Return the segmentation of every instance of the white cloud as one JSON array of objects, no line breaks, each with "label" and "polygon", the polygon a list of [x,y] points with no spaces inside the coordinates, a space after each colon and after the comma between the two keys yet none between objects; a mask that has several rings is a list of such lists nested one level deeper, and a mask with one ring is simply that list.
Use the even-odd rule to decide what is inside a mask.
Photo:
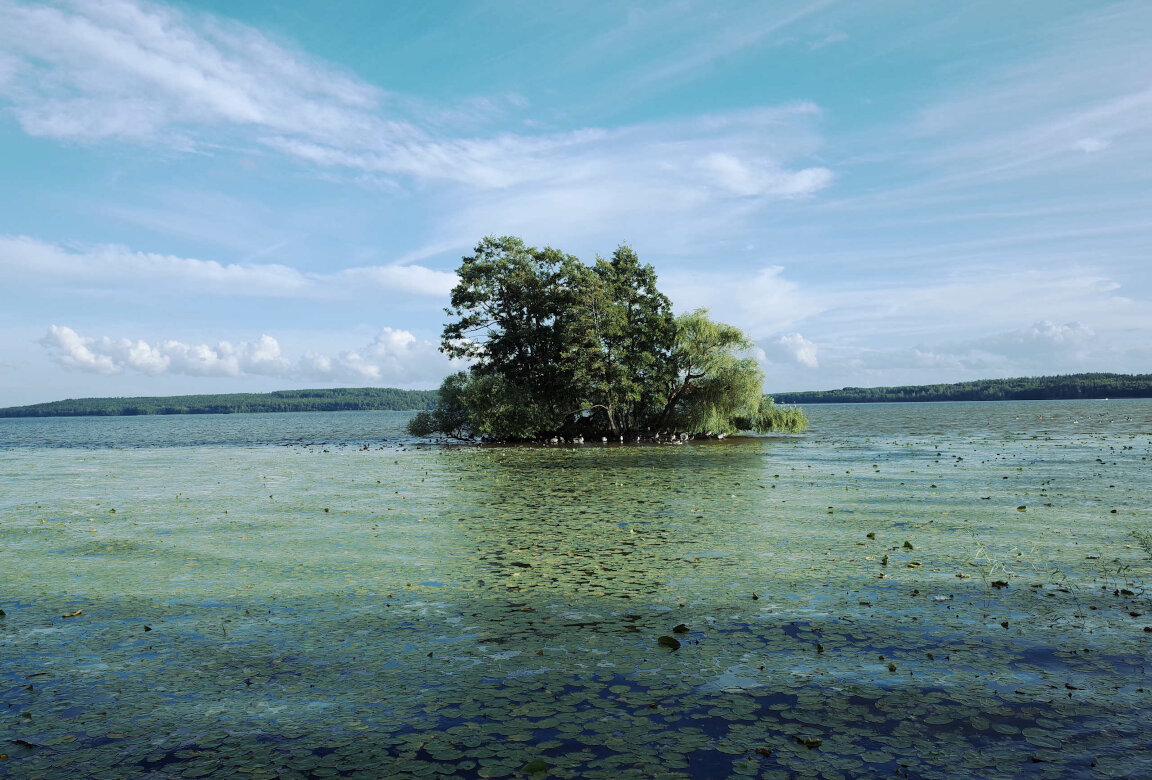
[{"label": "white cloud", "polygon": [[1152,130],[1152,93],[1145,75],[1152,66],[1152,55],[1144,34],[1152,18],[1147,2],[1119,2],[1110,10],[1094,9],[1051,23],[1035,32],[1046,41],[1046,51],[976,80],[964,89],[935,102],[922,111],[916,124],[917,140],[938,139],[943,142],[927,160],[952,174],[950,180],[992,182],[1071,171],[1100,162],[1078,152],[1096,152],[1113,146],[1125,149],[1128,155],[1148,155]]},{"label": "white cloud", "polygon": [[[746,12],[723,11],[722,24],[703,26],[698,25],[698,17],[684,14],[682,8],[677,8],[669,15],[680,18],[680,24],[693,25],[687,45],[677,48],[637,79],[637,86],[647,87],[669,81],[684,78],[722,58],[732,57],[745,50],[771,42],[782,31],[820,12],[832,4],[834,0],[817,0],[813,2],[760,4],[752,3]],[[641,14],[636,21],[645,21],[649,18]]]},{"label": "white cloud", "polygon": [[974,341],[973,348],[1013,359],[1020,359],[1053,364],[1078,364],[1092,359],[1093,353],[1097,351],[1097,338],[1094,330],[1080,322],[1058,323],[1043,319],[1027,327]]},{"label": "white cloud", "polygon": [[341,381],[410,386],[432,384],[458,366],[439,353],[437,344],[417,338],[412,332],[384,327],[370,343],[360,348],[327,355],[309,351],[294,359],[283,355],[278,340],[264,333],[255,341],[233,343],[224,340],[214,345],[185,343],[175,340],[148,342],[143,340],[84,337],[66,326],[52,325],[39,342],[61,365],[86,372],[107,375],[130,373],[203,377],[269,377],[316,381]]},{"label": "white cloud", "polygon": [[[494,191],[531,186],[526,200],[549,199],[559,189],[585,205],[623,188],[648,195],[643,208],[661,208],[665,192],[688,189],[697,201],[718,197],[790,198],[814,194],[828,186],[834,176],[826,167],[795,167],[793,160],[812,151],[817,141],[805,124],[819,111],[811,104],[703,117],[699,120],[531,134],[500,133],[486,137],[444,134],[444,129],[465,123],[488,124],[494,115],[521,109],[526,101],[517,94],[469,98],[456,109],[441,109],[388,93],[246,27],[201,14],[127,1],[52,8],[0,0],[0,47],[11,53],[0,89],[27,134],[89,142],[116,140],[212,151],[220,144],[256,144],[325,170],[341,170]],[[762,28],[757,36],[812,12],[808,7]]]},{"label": "white cloud", "polygon": [[1094,138],[1082,138],[1075,142],[1075,147],[1086,153],[1091,153],[1101,151],[1109,147],[1112,143],[1106,139]]},{"label": "white cloud", "polygon": [[955,339],[924,339],[912,346],[894,344],[887,346],[875,337],[865,344],[842,342],[823,346],[821,366],[823,375],[840,377],[840,384],[871,386],[881,384],[921,384],[995,377],[1011,377],[1095,371],[1140,371],[1152,356],[1152,344],[1127,341],[1112,343],[1103,342],[1092,328],[1080,322],[1061,323],[1039,321],[1029,325],[996,332],[982,337]]},{"label": "white cloud", "polygon": [[795,327],[797,323],[819,315],[828,308],[829,303],[785,277],[783,266],[766,266],[758,270],[741,268],[728,273],[673,272],[663,276],[663,287],[681,311],[702,307],[708,309],[714,318],[741,327],[753,340],[764,341]]},{"label": "white cloud", "polygon": [[813,50],[818,50],[847,41],[850,37],[845,33],[840,32],[836,33],[831,33],[819,39],[809,43],[808,47]]},{"label": "white cloud", "polygon": [[63,247],[24,236],[0,236],[0,270],[9,285],[29,283],[44,287],[75,287],[110,289],[129,287],[138,292],[147,289],[182,295],[193,293],[233,296],[316,299],[344,299],[383,292],[408,295],[445,296],[456,282],[456,274],[409,264],[399,264],[348,268],[326,274],[300,271],[280,264],[222,264],[214,261],[135,251],[119,246],[100,246],[76,249]]},{"label": "white cloud", "polygon": [[371,113],[386,96],[379,90],[273,42],[252,29],[216,19],[122,0],[102,3],[79,3],[63,9],[5,1],[0,7],[0,41],[6,51],[22,59],[15,79],[9,78],[5,93],[24,129],[33,135],[84,140],[107,138],[157,140],[166,127],[226,122],[309,136],[380,132],[394,138],[409,134],[402,123],[381,121]]},{"label": "white cloud", "polygon": [[[804,332],[815,332],[820,343],[862,343],[869,340],[889,344],[896,340],[904,344],[953,338],[961,332],[982,339],[985,334],[1015,332],[1021,322],[1044,322],[1058,312],[1070,321],[1092,322],[1096,330],[1122,337],[1125,331],[1147,331],[1152,328],[1152,301],[1139,298],[1138,279],[1120,280],[1097,268],[1053,265],[1037,268],[1013,268],[1011,252],[999,250],[979,255],[990,265],[977,264],[957,251],[952,274],[936,278],[891,280],[856,277],[835,288],[825,287],[818,296],[823,306],[818,323],[805,322]],[[947,261],[953,253],[939,247],[936,261]],[[916,256],[898,258],[905,263],[916,260]]]},{"label": "white cloud", "polygon": [[775,195],[785,197],[809,195],[827,186],[833,179],[833,173],[825,168],[811,168],[793,172],[781,171],[777,165],[770,160],[756,159],[742,160],[730,153],[714,152],[705,156],[699,163],[701,168],[714,183],[738,196]]},{"label": "white cloud", "polygon": [[761,347],[767,360],[772,362],[783,361],[790,361],[805,367],[814,369],[819,368],[818,354],[818,345],[798,333],[791,333],[780,336]]}]

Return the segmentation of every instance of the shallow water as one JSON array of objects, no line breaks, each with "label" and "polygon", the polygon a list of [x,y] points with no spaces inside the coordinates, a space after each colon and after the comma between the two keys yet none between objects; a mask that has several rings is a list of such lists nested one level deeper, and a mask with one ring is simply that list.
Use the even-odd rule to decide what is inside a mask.
[{"label": "shallow water", "polygon": [[0,717],[0,775],[60,777],[346,776],[575,777],[678,776],[1139,777],[1152,775],[1146,723],[1151,721],[1149,558],[1129,532],[1151,528],[1152,401],[812,406],[808,434],[667,446],[419,447],[400,433],[406,414],[366,413],[0,420],[0,687],[6,707]]}]

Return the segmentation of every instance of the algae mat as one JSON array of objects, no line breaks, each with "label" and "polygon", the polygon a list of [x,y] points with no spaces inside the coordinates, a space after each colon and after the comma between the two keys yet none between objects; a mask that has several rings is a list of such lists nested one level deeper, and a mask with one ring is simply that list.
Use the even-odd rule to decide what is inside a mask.
[{"label": "algae mat", "polygon": [[1135,532],[1151,530],[1152,402],[892,405],[813,409],[810,434],[671,446],[418,448],[381,435],[288,446],[19,447],[0,450],[0,684],[3,690],[0,773],[18,777],[924,777],[1152,777],[1147,723],[1152,721],[1150,561]]}]

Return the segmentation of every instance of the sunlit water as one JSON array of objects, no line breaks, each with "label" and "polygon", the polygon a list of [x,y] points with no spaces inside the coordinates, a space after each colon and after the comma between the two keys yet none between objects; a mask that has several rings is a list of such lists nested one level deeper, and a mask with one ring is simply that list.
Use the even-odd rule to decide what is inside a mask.
[{"label": "sunlit water", "polygon": [[402,412],[0,420],[0,755],[0,775],[62,777],[616,777],[745,775],[767,777],[1149,777],[1152,771],[1147,724],[1152,721],[1150,562],[1131,531],[1152,530],[1152,401],[812,406],[808,434],[672,446],[448,447],[421,445],[404,437]]}]

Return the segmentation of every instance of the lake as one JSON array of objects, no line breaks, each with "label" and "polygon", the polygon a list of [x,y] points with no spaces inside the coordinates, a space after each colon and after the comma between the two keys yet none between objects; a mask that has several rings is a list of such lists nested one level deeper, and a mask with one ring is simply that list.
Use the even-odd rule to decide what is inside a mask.
[{"label": "lake", "polygon": [[403,435],[408,414],[379,412],[0,420],[0,684],[3,690],[0,773],[23,777],[824,777],[1008,778],[1152,776],[1147,724],[1152,722],[1152,562],[1134,532],[1152,533],[1152,400],[810,406],[807,434],[688,443],[522,447],[430,446]]}]

